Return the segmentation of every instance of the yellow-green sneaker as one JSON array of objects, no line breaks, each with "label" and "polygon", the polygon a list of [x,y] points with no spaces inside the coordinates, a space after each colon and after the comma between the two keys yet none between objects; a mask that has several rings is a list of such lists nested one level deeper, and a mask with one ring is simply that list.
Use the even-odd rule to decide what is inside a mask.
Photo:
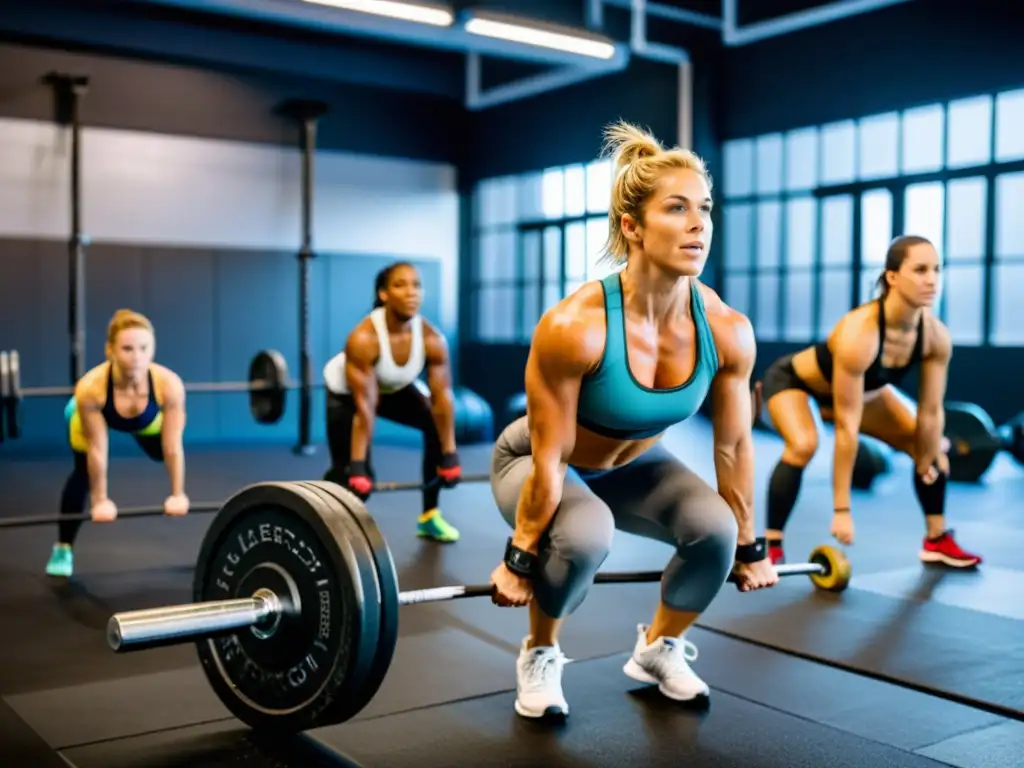
[{"label": "yellow-green sneaker", "polygon": [[53,546],[50,558],[45,569],[48,576],[68,578],[72,576],[74,568],[74,558],[72,548],[63,544],[58,543]]},{"label": "yellow-green sneaker", "polygon": [[453,542],[459,540],[460,534],[458,530],[444,519],[439,508],[434,508],[420,515],[417,527],[417,536],[427,538],[442,542]]}]

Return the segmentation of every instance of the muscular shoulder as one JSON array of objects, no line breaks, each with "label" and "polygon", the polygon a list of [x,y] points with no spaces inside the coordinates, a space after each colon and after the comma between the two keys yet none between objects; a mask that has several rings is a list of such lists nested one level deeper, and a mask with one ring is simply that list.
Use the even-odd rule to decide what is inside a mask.
[{"label": "muscular shoulder", "polygon": [[602,356],[606,339],[604,299],[603,289],[599,283],[590,281],[549,309],[543,314],[535,330],[531,344],[531,358],[544,364],[545,368],[554,366],[557,370],[582,374],[596,367]]},{"label": "muscular shoulder", "polygon": [[925,340],[923,354],[924,359],[947,360],[951,358],[953,350],[951,335],[947,327],[940,319],[930,312],[925,312],[924,330]]},{"label": "muscular shoulder", "polygon": [[371,364],[376,360],[379,354],[379,343],[376,331],[368,316],[361,320],[349,334],[345,347],[346,359],[350,361]]},{"label": "muscular shoulder", "polygon": [[829,346],[836,361],[848,369],[862,371],[866,370],[879,353],[879,340],[878,336],[879,322],[878,315],[879,303],[873,301],[850,310],[842,317],[833,330],[829,340]]},{"label": "muscular shoulder", "polygon": [[106,398],[107,381],[109,366],[104,362],[87,371],[75,384],[74,395],[79,404],[101,406]]},{"label": "muscular shoulder", "polygon": [[752,324],[747,316],[731,307],[711,288],[698,282],[698,289],[703,300],[706,314],[714,339],[719,358],[720,368],[724,370],[751,369],[756,357],[756,339]]},{"label": "muscular shoulder", "polygon": [[438,360],[447,359],[448,353],[448,345],[446,337],[431,323],[425,318],[421,317],[423,340],[427,357],[432,360]]},{"label": "muscular shoulder", "polygon": [[168,367],[154,363],[152,368],[157,397],[162,403],[178,402],[184,399],[185,393],[185,386],[180,376]]}]

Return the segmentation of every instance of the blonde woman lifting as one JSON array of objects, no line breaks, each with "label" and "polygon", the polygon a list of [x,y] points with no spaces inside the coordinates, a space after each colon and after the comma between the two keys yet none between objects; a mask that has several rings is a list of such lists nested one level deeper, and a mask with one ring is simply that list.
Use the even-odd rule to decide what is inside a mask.
[{"label": "blonde woman lifting", "polygon": [[[632,125],[618,124],[605,136],[616,161],[606,256],[624,268],[600,281],[588,282],[545,313],[533,336],[525,377],[528,415],[508,426],[496,442],[492,462],[492,492],[511,533],[503,560],[492,574],[499,606],[529,606],[529,630],[518,657],[516,711],[523,718],[564,717],[570,711],[561,685],[560,629],[582,602],[611,547],[615,529],[662,541],[671,547],[651,621],[632,628],[633,651],[623,671],[631,678],[658,686],[663,696],[682,701],[706,701],[710,689],[690,667],[697,649],[682,636],[716,596],[732,572],[743,592],[773,586],[778,578],[755,534],[753,511],[754,473],[750,381],[756,350],[751,322],[699,282],[712,241],[711,184],[702,159],[686,149],[664,149],[654,137]],[[658,443],[664,430],[695,415],[709,393],[713,396],[715,488]]]},{"label": "blonde woman lifting", "polygon": [[[106,346],[106,361],[89,370],[76,384],[75,392],[64,409],[74,466],[64,485],[60,505],[62,514],[78,515],[88,503],[93,521],[108,522],[116,519],[117,507],[107,494],[108,429],[131,434],[148,457],[166,465],[171,490],[164,503],[165,514],[175,516],[188,514],[189,502],[184,490],[184,456],[182,440],[186,420],[184,386],[179,376],[169,369],[153,362],[155,335],[152,323],[142,314],[123,309],[115,313],[108,326]],[[59,536],[46,567],[47,575],[70,578],[74,571],[73,545],[82,521],[70,519],[59,524]]]}]

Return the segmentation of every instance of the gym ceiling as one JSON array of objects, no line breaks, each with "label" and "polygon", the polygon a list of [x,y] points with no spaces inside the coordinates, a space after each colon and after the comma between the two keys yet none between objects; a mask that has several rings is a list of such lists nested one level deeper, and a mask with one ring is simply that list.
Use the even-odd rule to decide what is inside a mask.
[{"label": "gym ceiling", "polygon": [[656,0],[441,0],[434,2],[387,0],[33,0],[0,0],[0,36],[11,42],[33,43],[183,63],[221,70],[259,70],[326,81],[357,83],[452,98],[474,111],[625,68],[633,57],[683,63],[694,48],[739,46],[910,0]]}]

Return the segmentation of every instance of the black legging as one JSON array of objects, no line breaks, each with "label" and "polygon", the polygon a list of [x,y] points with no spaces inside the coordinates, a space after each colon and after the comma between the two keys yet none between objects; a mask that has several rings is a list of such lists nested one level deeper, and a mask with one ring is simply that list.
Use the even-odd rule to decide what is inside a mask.
[{"label": "black legging", "polygon": [[[62,515],[76,515],[82,513],[87,507],[90,491],[87,456],[85,452],[73,451],[74,466],[64,485],[61,496],[60,509]],[[162,463],[164,459],[160,434],[152,435],[134,435],[136,442],[150,459]],[[59,523],[59,543],[69,546],[73,545],[82,524],[82,520],[66,520]]]},{"label": "black legging", "polygon": [[[441,485],[436,482],[438,468],[442,458],[442,450],[439,436],[434,422],[429,399],[414,385],[409,385],[393,393],[380,393],[376,413],[378,417],[419,430],[423,435],[424,447],[422,465],[422,481],[426,486],[423,492],[423,512],[437,508]],[[347,469],[350,462],[352,426],[356,411],[354,399],[351,395],[327,392],[327,435],[332,464],[324,479],[345,485],[347,481]],[[371,448],[368,444],[365,458],[368,475],[375,480],[371,457]]]}]

